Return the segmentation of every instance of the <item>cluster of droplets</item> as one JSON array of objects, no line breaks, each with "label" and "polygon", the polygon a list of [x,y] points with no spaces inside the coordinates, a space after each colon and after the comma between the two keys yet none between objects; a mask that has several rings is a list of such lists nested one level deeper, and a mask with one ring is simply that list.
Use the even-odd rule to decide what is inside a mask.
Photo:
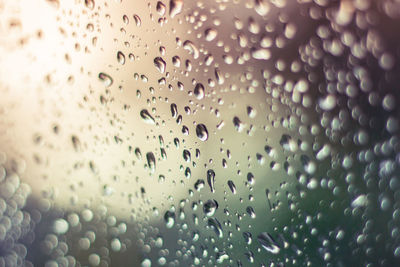
[{"label": "cluster of droplets", "polygon": [[21,182],[20,175],[23,175],[23,166],[17,167],[17,171],[12,168],[8,168],[5,166],[15,165],[9,159],[8,161],[5,153],[0,152],[0,252],[0,266],[34,266],[27,258],[28,250],[35,238],[34,230],[36,222],[31,213],[25,210],[26,201],[31,191],[30,187],[26,184]]}]

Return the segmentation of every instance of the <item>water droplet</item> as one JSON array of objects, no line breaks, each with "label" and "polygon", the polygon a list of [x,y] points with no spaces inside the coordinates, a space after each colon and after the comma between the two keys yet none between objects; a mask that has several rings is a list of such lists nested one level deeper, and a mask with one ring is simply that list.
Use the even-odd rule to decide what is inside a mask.
[{"label": "water droplet", "polygon": [[147,163],[152,173],[154,173],[156,166],[156,160],[154,154],[151,152],[150,152],[146,153],[146,155]]},{"label": "water droplet", "polygon": [[95,1],[93,0],[85,0],[85,6],[91,10],[93,10],[95,6]]},{"label": "water droplet", "polygon": [[53,225],[53,229],[54,233],[59,234],[64,234],[68,231],[69,227],[69,225],[67,221],[63,219],[58,219],[54,221]]},{"label": "water droplet", "polygon": [[271,55],[271,51],[265,48],[259,48],[261,49],[256,49],[252,51],[252,56],[254,59],[261,60],[266,60],[270,59]]},{"label": "water droplet", "polygon": [[211,191],[213,194],[215,191],[215,174],[214,170],[210,169],[207,172],[207,181]]},{"label": "water droplet", "polygon": [[175,213],[171,211],[166,211],[165,216],[164,214],[164,219],[166,223],[166,227],[168,228],[172,228],[174,226],[175,220]]},{"label": "water droplet", "polygon": [[268,14],[270,10],[270,6],[269,2],[268,2],[264,0],[255,0],[255,10],[260,16],[264,16]]},{"label": "water droplet", "polygon": [[186,40],[183,44],[183,48],[189,52],[189,54],[193,55],[194,59],[197,59],[199,56],[199,51],[197,47],[193,44],[194,43],[188,40]]},{"label": "water droplet", "polygon": [[233,194],[236,194],[236,187],[233,181],[232,180],[228,180],[228,185],[230,189]]},{"label": "water droplet", "polygon": [[198,179],[194,185],[195,190],[199,191],[203,188],[204,188],[205,183],[203,179],[199,179],[199,181]]},{"label": "water droplet", "polygon": [[112,85],[113,84],[113,80],[111,76],[105,73],[101,72],[98,75],[98,77],[103,83],[106,87],[108,87]]},{"label": "water droplet", "polygon": [[135,154],[138,160],[141,160],[142,158],[141,150],[138,148],[135,149]]},{"label": "water droplet", "polygon": [[123,65],[125,64],[125,55],[120,51],[118,51],[117,55],[117,59],[120,64]]},{"label": "water droplet", "polygon": [[246,243],[249,245],[252,243],[252,234],[249,232],[244,232],[243,235],[244,238]]},{"label": "water droplet", "polygon": [[170,0],[169,6],[170,4],[169,14],[171,18],[173,18],[177,15],[181,13],[183,8],[184,2],[183,0]]},{"label": "water droplet", "polygon": [[208,132],[206,126],[203,124],[198,124],[196,127],[196,134],[198,138],[202,141],[206,141],[208,138]]},{"label": "water droplet", "polygon": [[191,154],[188,150],[184,149],[183,152],[183,157],[186,162],[190,162],[191,160]]},{"label": "water droplet", "polygon": [[239,118],[235,116],[233,120],[234,128],[235,126],[236,131],[240,132],[244,129],[244,125]]},{"label": "water droplet", "polygon": [[203,210],[206,216],[210,217],[213,216],[218,208],[218,202],[216,200],[212,199],[205,202],[203,206]]},{"label": "water droplet", "polygon": [[221,238],[223,237],[223,234],[222,227],[219,221],[217,220],[219,219],[213,218],[209,218],[208,221],[208,226],[212,228],[218,237]]},{"label": "water droplet", "polygon": [[164,73],[166,68],[166,62],[160,57],[156,57],[154,60],[154,64],[157,69],[160,73]]},{"label": "water droplet", "polygon": [[276,243],[272,237],[269,233],[264,232],[260,234],[259,234],[257,238],[258,241],[264,249],[273,254],[277,254],[280,252],[280,248]]},{"label": "water droplet", "polygon": [[176,118],[178,114],[177,105],[174,103],[173,102],[170,106],[171,114],[173,118]]},{"label": "water droplet", "polygon": [[336,105],[336,96],[331,94],[329,94],[324,97],[325,98],[320,99],[318,103],[320,108],[327,111],[332,110]]},{"label": "water droplet", "polygon": [[217,30],[216,30],[212,28],[207,28],[205,31],[205,37],[206,41],[210,41],[209,42],[215,39],[216,38],[218,33]]},{"label": "water droplet", "polygon": [[194,89],[194,94],[198,100],[199,100],[203,99],[205,95],[205,91],[204,87],[202,83],[197,83]]},{"label": "water droplet", "polygon": [[172,57],[172,62],[175,67],[179,68],[181,65],[181,60],[179,56],[176,56]]},{"label": "water droplet", "polygon": [[158,1],[156,6],[156,10],[157,12],[160,16],[164,16],[166,11],[166,6],[160,1]]},{"label": "water droplet", "polygon": [[140,27],[141,25],[141,18],[136,14],[133,15],[133,16],[136,26]]},{"label": "water droplet", "polygon": [[140,115],[144,122],[148,123],[149,124],[155,124],[155,120],[146,109],[144,109],[140,111]]}]

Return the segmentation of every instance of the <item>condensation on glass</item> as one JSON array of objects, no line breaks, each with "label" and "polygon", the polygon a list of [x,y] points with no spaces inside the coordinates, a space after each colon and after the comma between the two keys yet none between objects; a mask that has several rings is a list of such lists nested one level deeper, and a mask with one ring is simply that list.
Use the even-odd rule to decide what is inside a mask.
[{"label": "condensation on glass", "polygon": [[400,2],[395,0],[217,0],[213,1],[165,0],[161,1],[93,0],[60,1],[56,0],[1,0],[0,8],[0,266],[142,266],[324,266],[333,267],[356,266],[400,266],[400,108],[400,63]]}]

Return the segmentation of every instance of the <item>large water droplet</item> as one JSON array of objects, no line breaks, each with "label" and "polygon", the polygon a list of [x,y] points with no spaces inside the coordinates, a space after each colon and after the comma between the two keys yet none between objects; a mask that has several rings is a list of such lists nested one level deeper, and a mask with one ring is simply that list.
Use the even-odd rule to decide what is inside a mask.
[{"label": "large water droplet", "polygon": [[156,57],[154,60],[154,64],[157,69],[160,73],[164,73],[166,68],[166,62],[160,57]]},{"label": "large water droplet", "polygon": [[177,105],[174,103],[172,103],[170,107],[171,111],[171,114],[173,118],[176,118],[178,114]]},{"label": "large water droplet", "polygon": [[199,52],[198,48],[194,45],[194,43],[188,40],[186,40],[183,44],[183,48],[188,51],[192,56],[193,54],[194,59],[197,59],[199,56]]},{"label": "large water droplet", "polygon": [[166,213],[164,215],[164,219],[166,223],[166,227],[168,228],[172,228],[175,222],[175,213],[170,211],[166,211]]},{"label": "large water droplet", "polygon": [[183,0],[170,0],[169,6],[170,4],[169,14],[171,18],[173,18],[177,15],[181,13],[183,8],[184,2]]},{"label": "large water droplet", "polygon": [[230,189],[233,194],[236,194],[236,187],[233,181],[232,180],[228,180],[228,185]]},{"label": "large water droplet", "polygon": [[264,232],[260,234],[259,234],[257,238],[258,241],[264,249],[273,254],[277,254],[280,252],[280,248],[276,243],[272,237],[269,233]]},{"label": "large water droplet", "polygon": [[205,38],[207,41],[211,41],[215,39],[216,38],[218,33],[217,30],[216,30],[212,28],[209,28],[205,30]]},{"label": "large water droplet", "polygon": [[203,99],[205,95],[205,91],[204,87],[202,83],[197,83],[195,86],[194,90],[194,94],[198,100],[199,100]]},{"label": "large water droplet", "polygon": [[208,132],[206,126],[203,124],[198,124],[196,127],[196,134],[198,138],[202,141],[206,141],[208,138]]},{"label": "large water droplet", "polygon": [[218,202],[216,200],[212,199],[205,202],[203,206],[203,210],[206,216],[210,217],[213,216],[218,208]]},{"label": "large water droplet", "polygon": [[113,84],[113,80],[111,76],[105,73],[101,72],[98,75],[98,77],[103,83],[106,87],[108,87],[112,85]]},{"label": "large water droplet", "polygon": [[155,124],[155,120],[146,109],[144,109],[140,111],[140,115],[144,122],[148,123],[149,124]]},{"label": "large water droplet", "polygon": [[146,153],[146,155],[147,163],[149,167],[151,172],[154,173],[156,166],[156,160],[154,154],[151,152],[150,152]]},{"label": "large water droplet", "polygon": [[219,221],[217,220],[219,219],[213,218],[209,218],[208,221],[208,226],[212,228],[218,237],[221,238],[223,237],[223,234],[222,227]]},{"label": "large water droplet", "polygon": [[210,169],[207,172],[207,182],[209,186],[212,193],[216,192],[215,191],[215,174],[214,170]]},{"label": "large water droplet", "polygon": [[160,1],[158,1],[156,7],[157,12],[160,16],[164,16],[166,11],[166,6]]},{"label": "large water droplet", "polygon": [[123,65],[125,64],[125,55],[120,51],[118,51],[117,55],[117,59],[120,64]]}]

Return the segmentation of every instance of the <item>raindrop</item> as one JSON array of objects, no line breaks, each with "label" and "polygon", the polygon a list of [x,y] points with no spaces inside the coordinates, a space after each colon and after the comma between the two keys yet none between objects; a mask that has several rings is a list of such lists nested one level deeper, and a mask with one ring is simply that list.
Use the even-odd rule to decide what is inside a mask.
[{"label": "raindrop", "polygon": [[184,1],[182,0],[170,0],[169,6],[170,4],[169,14],[171,18],[175,18],[174,17],[182,12]]},{"label": "raindrop", "polygon": [[108,87],[112,85],[113,84],[113,80],[111,76],[105,73],[101,72],[98,75],[98,77],[103,83],[106,87]]},{"label": "raindrop", "polygon": [[138,148],[135,149],[135,154],[138,160],[141,160],[142,158],[141,150]]},{"label": "raindrop", "polygon": [[260,234],[259,234],[257,238],[258,241],[264,249],[273,254],[277,254],[280,252],[280,248],[276,243],[272,237],[269,233],[264,232]]},{"label": "raindrop", "polygon": [[133,15],[133,16],[136,26],[140,27],[141,25],[141,18],[136,14]]},{"label": "raindrop", "polygon": [[166,68],[166,62],[160,57],[156,57],[154,60],[154,64],[157,69],[160,73],[164,73]]},{"label": "raindrop", "polygon": [[174,103],[173,102],[170,106],[171,112],[172,117],[175,118],[176,118],[178,114],[177,105]]},{"label": "raindrop", "polygon": [[206,216],[210,217],[213,216],[218,208],[218,202],[216,200],[212,199],[205,202],[203,206],[203,210]]},{"label": "raindrop", "polygon": [[252,51],[252,56],[254,59],[261,60],[266,60],[270,59],[271,55],[271,53],[268,49],[264,48],[259,48],[261,49],[256,49]]},{"label": "raindrop", "polygon": [[172,57],[172,62],[175,67],[179,68],[181,65],[181,60],[179,56],[176,56]]},{"label": "raindrop", "polygon": [[172,228],[174,226],[175,220],[175,213],[170,211],[166,211],[165,216],[164,214],[164,219],[166,223],[166,227],[168,228]]},{"label": "raindrop", "polygon": [[222,227],[219,221],[217,220],[219,219],[213,218],[209,218],[208,221],[208,226],[212,228],[218,237],[221,238],[223,237],[223,234]]},{"label": "raindrop", "polygon": [[198,138],[202,141],[206,141],[208,138],[208,132],[206,126],[203,124],[198,124],[196,127],[196,134]]},{"label": "raindrop", "polygon": [[217,36],[218,33],[217,30],[216,30],[212,28],[207,28],[205,31],[205,37],[206,41],[210,41],[214,40]]},{"label": "raindrop", "polygon": [[233,194],[236,194],[236,187],[233,181],[232,180],[228,180],[228,185],[230,189]]},{"label": "raindrop", "polygon": [[166,11],[166,6],[160,1],[158,1],[156,6],[156,10],[157,12],[160,16],[164,16]]},{"label": "raindrop", "polygon": [[152,173],[154,173],[156,165],[156,160],[154,154],[151,152],[150,152],[146,153],[146,155],[147,163]]},{"label": "raindrop", "polygon": [[332,110],[336,105],[336,96],[331,94],[328,95],[324,97],[325,98],[320,99],[318,103],[320,108],[327,111]]},{"label": "raindrop", "polygon": [[204,87],[202,83],[197,83],[194,89],[194,94],[198,100],[199,100],[203,99],[205,95],[205,91]]},{"label": "raindrop", "polygon": [[252,243],[252,234],[249,232],[244,232],[243,234],[243,238],[244,238],[246,243],[249,245]]},{"label": "raindrop", "polygon": [[125,55],[120,51],[118,51],[117,55],[117,59],[120,64],[123,65],[125,64]]},{"label": "raindrop", "polygon": [[95,6],[95,1],[93,0],[85,0],[85,6],[91,10],[93,10]]},{"label": "raindrop", "polygon": [[207,182],[209,186],[212,193],[216,192],[215,191],[215,174],[214,170],[210,169],[207,172]]},{"label": "raindrop", "polygon": [[155,120],[154,119],[146,109],[144,109],[140,111],[140,115],[144,122],[148,123],[149,124],[155,124]]},{"label": "raindrop", "polygon": [[199,179],[199,181],[198,179],[194,185],[195,190],[199,191],[203,188],[204,188],[205,183],[203,179]]},{"label": "raindrop", "polygon": [[240,132],[244,129],[244,125],[239,118],[235,116],[233,119],[233,123],[236,130],[236,131]]},{"label": "raindrop", "polygon": [[191,160],[191,154],[188,150],[184,149],[183,152],[183,157],[186,162],[190,162]]},{"label": "raindrop", "polygon": [[199,51],[197,47],[193,44],[194,43],[188,40],[186,40],[183,44],[183,48],[189,52],[189,54],[193,55],[194,59],[197,59],[199,56]]},{"label": "raindrop", "polygon": [[64,234],[68,231],[69,227],[69,225],[67,221],[63,219],[58,219],[54,221],[53,225],[53,229],[54,233],[59,234]]}]

